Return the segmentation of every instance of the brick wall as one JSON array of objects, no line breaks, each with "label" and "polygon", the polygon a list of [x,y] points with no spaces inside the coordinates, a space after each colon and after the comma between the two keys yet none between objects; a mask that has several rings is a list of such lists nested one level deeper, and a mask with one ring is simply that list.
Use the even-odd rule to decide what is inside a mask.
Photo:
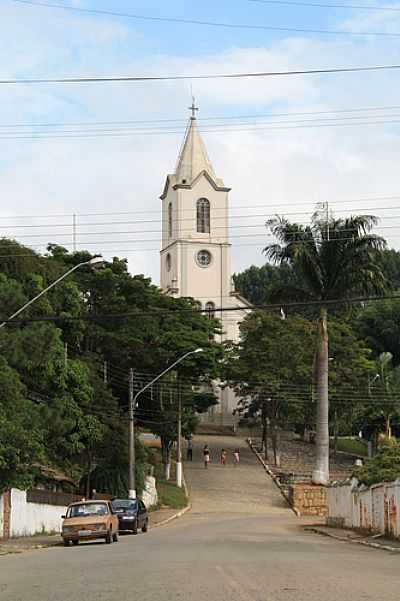
[{"label": "brick wall", "polygon": [[[4,532],[0,533],[0,537],[7,539],[10,537],[10,533],[11,511],[11,492],[12,491],[8,490],[3,493],[2,497],[3,507],[3,531]],[[0,499],[1,501],[1,496]]]},{"label": "brick wall", "polygon": [[292,506],[300,515],[319,516],[327,516],[327,492],[325,487],[308,483],[298,483],[290,486],[289,489],[289,501]]}]

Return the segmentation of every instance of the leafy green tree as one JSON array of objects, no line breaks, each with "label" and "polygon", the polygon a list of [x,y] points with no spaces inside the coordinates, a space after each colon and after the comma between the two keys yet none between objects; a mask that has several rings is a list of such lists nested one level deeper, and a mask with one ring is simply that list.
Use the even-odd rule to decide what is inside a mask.
[{"label": "leafy green tree", "polygon": [[270,423],[275,462],[278,460],[277,428],[290,422],[295,423],[303,416],[308,416],[312,408],[312,397],[310,385],[314,331],[313,324],[296,315],[283,320],[275,313],[260,311],[255,311],[244,319],[240,326],[240,341],[238,345],[232,345],[226,363],[226,379],[241,398],[239,402],[239,411],[248,416],[260,415],[263,426],[263,435],[265,454],[268,459],[267,429]]},{"label": "leafy green tree", "polygon": [[372,458],[367,460],[364,466],[356,469],[353,474],[360,482],[368,486],[382,482],[390,482],[394,481],[400,477],[400,443],[392,439],[381,444],[376,455]]},{"label": "leafy green tree", "polygon": [[277,265],[266,264],[260,267],[252,265],[242,272],[233,275],[233,280],[236,288],[240,293],[244,297],[253,304],[258,305],[270,302],[272,294],[274,290],[283,286],[298,286],[300,283],[297,274],[290,265]]},{"label": "leafy green tree", "polygon": [[354,320],[354,324],[360,334],[366,341],[372,350],[376,359],[382,352],[390,352],[393,357],[392,362],[394,366],[400,365],[400,299],[383,300],[378,303],[370,303],[366,307],[359,311]]},{"label": "leafy green tree", "polygon": [[[126,472],[128,383],[126,377],[130,367],[145,382],[163,370],[185,352],[201,346],[205,351],[195,359],[181,366],[180,379],[190,393],[184,411],[184,428],[195,425],[195,411],[205,411],[216,399],[212,393],[195,394],[191,386],[207,386],[218,375],[223,348],[213,339],[220,328],[218,322],[193,311],[196,305],[192,299],[174,299],[165,295],[146,278],[129,274],[126,260],[115,258],[96,271],[83,266],[30,306],[15,323],[10,323],[0,330],[0,354],[18,375],[27,395],[32,399],[44,438],[43,461],[63,469],[82,483],[86,491],[101,484],[114,491],[124,491]],[[86,251],[71,253],[58,245],[49,245],[47,256],[40,256],[12,241],[7,241],[12,257],[0,257],[0,299],[3,317],[8,316],[73,266],[89,260],[92,256]],[[159,431],[158,424],[152,424],[146,409],[151,407],[151,399],[145,396],[141,400],[142,424]],[[105,360],[109,369],[108,382],[103,382],[99,372]],[[54,322],[31,322],[36,318],[55,316],[62,318]],[[158,405],[158,420],[164,424],[168,415],[168,407],[164,414]],[[139,459],[137,478],[143,480],[144,468]]]},{"label": "leafy green tree", "polygon": [[288,265],[294,269],[301,281],[301,286],[284,286],[276,290],[274,297],[282,302],[291,300],[312,301],[320,303],[320,310],[314,366],[314,372],[317,401],[317,414],[316,461],[313,477],[313,482],[325,484],[329,481],[329,408],[328,385],[329,360],[328,341],[328,312],[329,302],[333,300],[344,300],[358,294],[381,294],[387,283],[379,263],[379,252],[385,247],[385,242],[382,238],[371,233],[372,228],[378,222],[374,216],[362,215],[341,219],[331,219],[323,222],[315,215],[310,225],[305,226],[295,223],[291,223],[283,217],[272,218],[267,224],[279,243],[268,244],[264,250],[267,258],[277,264]]},{"label": "leafy green tree", "polygon": [[35,405],[25,398],[25,389],[16,371],[9,367],[4,359],[0,357],[0,492],[12,487],[25,487],[32,484],[35,471],[38,463],[42,460],[44,453],[44,439]]}]

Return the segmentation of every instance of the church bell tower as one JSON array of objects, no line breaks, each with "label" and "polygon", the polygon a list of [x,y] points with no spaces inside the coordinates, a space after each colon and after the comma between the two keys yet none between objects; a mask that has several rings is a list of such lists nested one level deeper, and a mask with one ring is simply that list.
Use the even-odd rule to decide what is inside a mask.
[{"label": "church bell tower", "polygon": [[197,109],[194,102],[190,108],[191,113],[184,140],[174,173],[168,175],[161,199],[162,203],[161,287],[164,292],[175,297],[192,297],[199,301],[202,307],[212,312],[215,308],[225,306],[231,294],[231,275],[228,218],[228,194],[230,190],[221,179],[216,176],[199,132],[196,115]]}]

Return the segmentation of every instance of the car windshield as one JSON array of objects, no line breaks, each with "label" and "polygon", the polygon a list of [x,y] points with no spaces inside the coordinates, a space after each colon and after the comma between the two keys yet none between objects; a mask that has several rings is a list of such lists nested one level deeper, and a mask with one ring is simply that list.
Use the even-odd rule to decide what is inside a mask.
[{"label": "car windshield", "polygon": [[114,500],[112,503],[113,509],[116,510],[122,509],[127,510],[136,510],[138,505],[136,500],[126,500],[122,499],[124,500]]},{"label": "car windshield", "polygon": [[84,517],[90,515],[94,515],[103,516],[108,514],[108,509],[107,504],[103,503],[86,503],[84,504],[74,505],[69,508],[67,513],[67,517],[70,518]]}]

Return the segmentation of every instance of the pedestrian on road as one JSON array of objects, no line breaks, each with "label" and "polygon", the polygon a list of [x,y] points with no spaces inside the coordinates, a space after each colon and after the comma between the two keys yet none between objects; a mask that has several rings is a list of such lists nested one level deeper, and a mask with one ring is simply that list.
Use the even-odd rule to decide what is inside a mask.
[{"label": "pedestrian on road", "polygon": [[204,446],[203,452],[204,462],[204,466],[206,470],[208,468],[208,464],[210,461],[210,454],[209,449],[207,444],[205,445]]},{"label": "pedestrian on road", "polygon": [[226,465],[227,453],[224,449],[221,450],[220,461],[221,465]]},{"label": "pedestrian on road", "polygon": [[234,456],[234,465],[237,466],[240,462],[240,450],[238,449],[237,448],[233,454]]},{"label": "pedestrian on road", "polygon": [[187,461],[193,461],[193,451],[192,438],[189,438],[187,442]]}]

